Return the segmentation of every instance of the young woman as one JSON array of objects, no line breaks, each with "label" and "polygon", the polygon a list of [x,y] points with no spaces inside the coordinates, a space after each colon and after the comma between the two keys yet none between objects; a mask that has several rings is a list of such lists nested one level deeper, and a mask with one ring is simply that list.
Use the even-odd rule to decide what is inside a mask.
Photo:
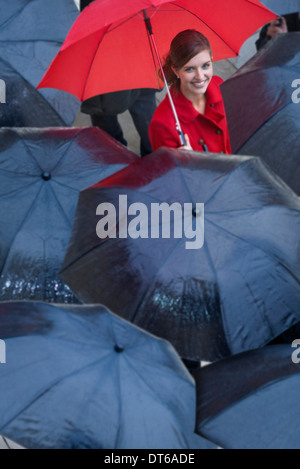
[{"label": "young woman", "polygon": [[187,145],[182,148],[168,95],[157,108],[155,112],[149,127],[149,138],[154,151],[162,146],[187,149],[197,151],[205,151],[230,154],[231,150],[229,135],[223,100],[220,89],[220,84],[224,81],[219,77],[213,75],[212,53],[209,41],[205,36],[195,30],[185,30],[177,35],[172,41],[169,56],[165,59],[164,70]]}]

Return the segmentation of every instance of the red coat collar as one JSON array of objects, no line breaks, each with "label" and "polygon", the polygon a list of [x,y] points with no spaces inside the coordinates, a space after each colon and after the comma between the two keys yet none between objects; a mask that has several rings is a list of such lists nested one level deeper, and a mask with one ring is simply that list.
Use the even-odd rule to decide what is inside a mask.
[{"label": "red coat collar", "polygon": [[188,124],[194,120],[199,116],[203,118],[207,118],[212,121],[216,123],[220,122],[224,118],[224,114],[223,101],[221,93],[218,82],[221,82],[220,78],[214,76],[211,81],[207,89],[206,96],[207,94],[207,99],[205,115],[200,114],[194,107],[193,105],[181,92],[171,88],[171,94],[178,114],[179,120],[187,124]]}]

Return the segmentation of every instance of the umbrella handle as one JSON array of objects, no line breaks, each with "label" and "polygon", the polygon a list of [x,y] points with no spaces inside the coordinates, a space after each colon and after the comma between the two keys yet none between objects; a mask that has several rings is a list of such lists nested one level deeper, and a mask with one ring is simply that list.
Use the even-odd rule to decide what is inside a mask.
[{"label": "umbrella handle", "polygon": [[147,30],[156,56],[158,61],[159,65],[164,81],[167,91],[169,99],[176,123],[175,127],[178,133],[181,146],[186,146],[187,144],[183,131],[182,131],[180,123],[174,103],[170,91],[169,86],[167,82],[158,50],[154,36],[151,20],[148,15],[146,10],[143,10],[144,18]]}]

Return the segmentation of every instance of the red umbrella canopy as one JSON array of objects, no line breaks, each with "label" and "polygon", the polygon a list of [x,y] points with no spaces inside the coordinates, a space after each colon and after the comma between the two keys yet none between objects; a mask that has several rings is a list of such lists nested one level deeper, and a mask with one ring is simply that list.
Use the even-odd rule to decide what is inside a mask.
[{"label": "red umbrella canopy", "polygon": [[121,90],[140,88],[161,88],[162,84],[157,75],[158,66],[145,23],[144,12],[150,18],[159,54],[162,58],[168,51],[172,40],[179,32],[188,29],[195,29],[207,36],[211,43],[215,61],[236,56],[240,48],[247,38],[263,25],[277,16],[256,0],[177,0],[173,1],[157,0],[96,0],[81,13],[70,31],[61,49],[52,63],[38,87],[43,88],[57,88],[75,95],[82,101],[99,94]]}]

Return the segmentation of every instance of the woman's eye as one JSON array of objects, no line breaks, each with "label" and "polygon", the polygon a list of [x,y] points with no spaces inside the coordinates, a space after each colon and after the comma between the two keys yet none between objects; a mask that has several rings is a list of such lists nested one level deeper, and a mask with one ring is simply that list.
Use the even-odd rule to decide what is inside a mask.
[{"label": "woman's eye", "polygon": [[203,65],[203,68],[206,69],[210,68],[210,63],[207,63]]}]

